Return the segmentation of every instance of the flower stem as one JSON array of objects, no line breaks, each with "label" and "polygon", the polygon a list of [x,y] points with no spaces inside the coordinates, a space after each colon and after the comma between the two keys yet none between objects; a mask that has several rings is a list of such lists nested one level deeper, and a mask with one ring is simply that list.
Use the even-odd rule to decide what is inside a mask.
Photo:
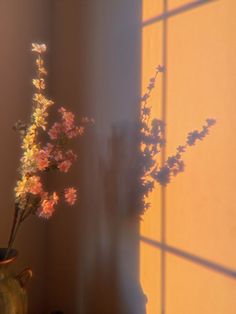
[{"label": "flower stem", "polygon": [[8,259],[7,258],[16,238],[16,236],[21,224],[28,216],[28,214],[25,218],[24,216],[24,212],[23,210],[18,220],[14,221],[14,226],[13,231],[10,237],[7,250],[6,254],[4,259]]},{"label": "flower stem", "polygon": [[8,256],[13,243],[13,239],[14,237],[15,231],[18,221],[19,212],[19,208],[17,204],[15,204],[15,210],[13,218],[12,226],[10,235],[8,243],[8,247],[4,259],[7,259]]},{"label": "flower stem", "polygon": [[19,212],[20,210],[18,206],[16,204],[15,207],[15,212],[14,214],[12,227],[10,236],[9,238],[7,250],[4,258],[5,260],[7,259],[11,249],[12,249],[12,247],[16,238],[16,236],[22,222],[30,216],[31,212],[27,212],[25,215],[25,211],[22,211],[19,218]]}]

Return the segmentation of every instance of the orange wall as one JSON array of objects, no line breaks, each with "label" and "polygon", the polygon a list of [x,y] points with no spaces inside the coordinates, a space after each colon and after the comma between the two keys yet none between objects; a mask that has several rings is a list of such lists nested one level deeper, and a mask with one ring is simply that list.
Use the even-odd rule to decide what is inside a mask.
[{"label": "orange wall", "polygon": [[[235,135],[236,127],[235,112],[236,46],[235,35],[236,23],[235,16],[236,4],[234,0],[219,0],[198,7],[168,19],[167,48],[167,153],[173,155],[177,146],[185,141],[186,133],[196,128],[200,128],[205,118],[212,117],[217,120],[217,124],[206,139],[185,154],[186,171],[171,182],[166,191],[166,238],[167,244],[236,270],[236,253],[234,249],[236,237],[236,195],[234,189],[236,182],[235,160],[236,146]],[[166,314],[174,313],[179,314],[210,314],[235,313],[236,303],[236,281],[198,265],[167,253],[166,260]],[[147,314],[160,313],[160,250],[141,242],[141,282],[149,300]],[[142,64],[144,89],[156,65],[162,63],[163,33],[163,21],[143,27],[143,53]],[[160,240],[161,222],[161,202],[160,189],[152,194],[152,208],[145,214],[141,229],[141,234],[154,240]],[[156,1],[143,0],[143,19],[146,20],[161,13],[162,7],[155,5]],[[157,90],[151,100],[154,107],[154,115],[161,114],[162,97],[161,92],[162,79],[159,78]],[[171,1],[169,3],[169,9],[186,4],[185,0]]]}]

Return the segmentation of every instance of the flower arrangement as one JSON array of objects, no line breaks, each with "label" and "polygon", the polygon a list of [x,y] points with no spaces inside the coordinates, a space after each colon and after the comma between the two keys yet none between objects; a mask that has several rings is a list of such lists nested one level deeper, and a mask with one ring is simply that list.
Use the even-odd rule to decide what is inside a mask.
[{"label": "flower arrangement", "polygon": [[140,156],[141,160],[140,165],[140,184],[142,192],[141,195],[141,205],[142,213],[151,206],[147,201],[149,193],[153,191],[157,183],[165,187],[171,180],[171,178],[184,171],[185,166],[182,157],[183,153],[190,147],[194,145],[199,140],[203,140],[209,133],[209,129],[216,123],[215,119],[206,119],[205,123],[200,131],[196,130],[188,133],[185,144],[177,147],[176,154],[169,156],[160,167],[157,163],[157,157],[161,150],[165,144],[165,123],[161,120],[155,119],[151,119],[151,107],[148,103],[148,100],[155,85],[158,74],[164,72],[165,68],[159,65],[156,69],[155,75],[150,79],[146,93],[142,96],[141,101],[140,130],[140,134],[141,138],[140,142],[141,151]]},{"label": "flower arrangement", "polygon": [[[36,60],[37,76],[32,81],[36,91],[32,97],[33,107],[30,123],[27,125],[20,121],[15,124],[14,129],[20,133],[22,142],[21,146],[22,150],[22,156],[20,160],[19,177],[16,184],[15,191],[15,207],[11,231],[8,243],[8,249],[5,257],[6,259],[14,243],[18,231],[22,223],[32,215],[47,219],[52,216],[58,203],[63,200],[69,205],[74,205],[77,198],[77,191],[75,187],[66,187],[62,192],[54,191],[49,192],[45,188],[43,182],[43,174],[52,171],[57,171],[67,173],[78,156],[72,150],[67,148],[69,141],[84,134],[85,127],[88,123],[93,122],[93,119],[83,118],[76,125],[74,114],[63,107],[58,108],[60,120],[48,127],[48,123],[49,109],[54,105],[53,101],[45,96],[46,85],[45,80],[47,73],[43,56],[47,48],[45,44],[32,43],[32,52],[36,54]],[[155,85],[158,74],[165,71],[164,67],[158,65],[154,77],[151,78],[146,92],[141,99],[140,132],[141,139],[140,152],[139,175],[141,190],[141,202],[142,214],[150,205],[147,200],[149,194],[154,188],[157,182],[163,186],[167,185],[173,177],[184,170],[184,164],[182,156],[186,149],[195,144],[197,140],[201,140],[209,133],[209,129],[215,124],[215,119],[207,119],[201,131],[195,130],[188,134],[185,144],[177,147],[176,155],[170,156],[160,167],[157,162],[157,157],[165,143],[165,126],[162,120],[151,118],[151,107],[147,102]]]},{"label": "flower arrangement", "polygon": [[76,124],[74,114],[63,107],[57,109],[61,119],[51,125],[53,126],[48,127],[49,108],[54,105],[54,102],[45,96],[46,85],[45,80],[47,73],[43,56],[47,48],[45,44],[32,43],[32,52],[36,54],[36,60],[37,76],[32,81],[36,91],[35,92],[32,99],[33,103],[33,108],[30,123],[27,125],[19,121],[15,124],[14,129],[20,132],[22,142],[21,146],[22,150],[22,156],[20,160],[19,177],[15,189],[15,208],[13,221],[6,256],[7,257],[16,237],[18,231],[22,223],[32,215],[47,219],[51,217],[55,210],[55,208],[59,201],[64,200],[69,205],[74,205],[77,198],[77,191],[75,187],[66,187],[60,194],[56,191],[49,192],[44,188],[42,177],[43,173],[56,170],[62,172],[67,173],[78,156],[72,150],[67,148],[69,141],[84,134],[85,126],[88,122],[92,122],[92,119],[82,118],[79,124]]}]

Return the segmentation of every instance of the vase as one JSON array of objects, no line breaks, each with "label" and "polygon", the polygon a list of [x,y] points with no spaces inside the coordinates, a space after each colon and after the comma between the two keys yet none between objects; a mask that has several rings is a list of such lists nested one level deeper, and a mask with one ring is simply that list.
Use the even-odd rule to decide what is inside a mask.
[{"label": "vase", "polygon": [[18,254],[16,250],[12,249],[9,253],[7,258],[5,260],[5,256],[8,249],[0,248],[0,314],[27,314],[27,295],[25,287],[26,287],[27,283],[32,276],[32,272],[30,268],[26,268],[19,274],[15,276],[11,274],[9,270],[9,266],[13,264],[16,259]]}]

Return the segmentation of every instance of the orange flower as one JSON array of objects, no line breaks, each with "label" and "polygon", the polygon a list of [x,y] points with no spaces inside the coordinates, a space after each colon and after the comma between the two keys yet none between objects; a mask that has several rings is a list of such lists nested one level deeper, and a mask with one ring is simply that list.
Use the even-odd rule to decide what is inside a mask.
[{"label": "orange flower", "polygon": [[55,204],[54,200],[52,199],[46,199],[44,200],[43,201],[39,212],[39,216],[44,218],[48,218],[47,219],[51,217],[55,210],[54,206]]}]

